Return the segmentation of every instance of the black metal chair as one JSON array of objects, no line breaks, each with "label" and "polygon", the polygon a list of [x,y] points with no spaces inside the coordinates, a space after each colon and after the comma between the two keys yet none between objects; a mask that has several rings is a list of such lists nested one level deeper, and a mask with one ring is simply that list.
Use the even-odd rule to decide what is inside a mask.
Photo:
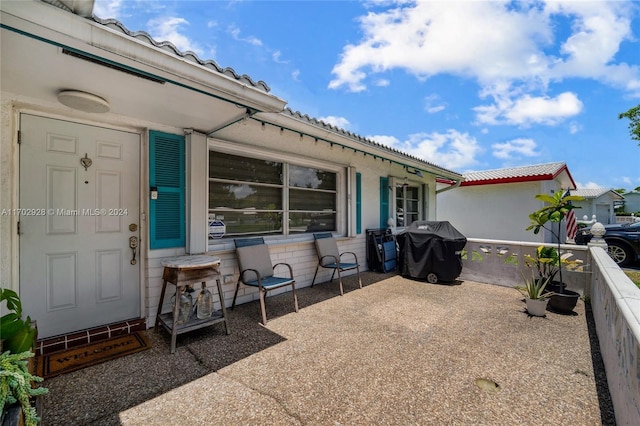
[{"label": "black metal chair", "polygon": [[[295,311],[298,312],[298,304],[292,267],[289,264],[282,262],[273,265],[270,256],[269,250],[262,237],[255,238],[239,239],[234,240],[240,273],[235,292],[231,308],[234,308],[239,288],[241,283],[247,286],[258,288],[262,315],[262,322],[265,326],[267,322],[265,303],[266,292],[290,285],[292,289]],[[275,268],[282,265],[288,267],[289,277],[282,277],[274,276]]]},{"label": "black metal chair", "polygon": [[[362,285],[357,255],[353,252],[346,252],[340,253],[335,239],[329,231],[324,233],[314,233],[314,240],[319,262],[314,275],[311,286],[313,286],[319,269],[324,268],[334,269],[330,281],[332,281],[337,271],[341,295],[344,294],[343,286],[341,277],[341,273],[345,271],[356,269],[359,286],[362,289]],[[349,255],[353,257],[353,262],[346,262],[342,260],[342,255]]]}]

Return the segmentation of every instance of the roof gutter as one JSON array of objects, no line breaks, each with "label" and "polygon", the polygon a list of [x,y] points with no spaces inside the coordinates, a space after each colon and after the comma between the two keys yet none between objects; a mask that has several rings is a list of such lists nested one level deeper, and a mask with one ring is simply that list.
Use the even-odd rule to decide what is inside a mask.
[{"label": "roof gutter", "polygon": [[238,122],[247,120],[249,118],[260,111],[248,107],[247,106],[245,110],[239,117],[231,119],[227,122],[220,125],[212,129],[207,132],[207,137],[212,137],[214,133],[215,133]]},{"label": "roof gutter", "polygon": [[455,182],[454,184],[440,189],[441,190],[436,190],[435,194],[437,195],[444,192],[457,188],[461,185],[464,180],[465,179],[461,179],[457,181],[453,181]]},{"label": "roof gutter", "polygon": [[[360,153],[365,156],[371,156],[374,160],[379,159],[390,164],[395,164],[414,171],[410,174],[418,174],[414,172],[426,173],[445,180],[456,181],[461,175],[434,165],[431,165],[415,158],[407,158],[403,161],[397,159],[397,157],[409,157],[400,151],[383,149],[381,144],[380,146],[369,145],[352,137],[335,132],[328,129],[319,127],[311,123],[306,123],[298,119],[283,115],[282,111],[277,113],[265,112],[261,112],[260,116],[252,115],[250,118],[260,123],[263,128],[267,125],[279,128],[282,131],[286,130],[297,134],[301,137],[308,137],[313,139],[317,142],[320,141],[339,148],[350,150],[356,153]],[[325,136],[314,133],[312,134],[304,129],[309,127],[317,129]],[[272,116],[272,114],[276,114],[276,118],[267,120],[260,117],[264,115]],[[291,125],[283,124],[288,121],[293,121],[295,128]],[[388,155],[384,155],[381,151],[389,151]]]}]

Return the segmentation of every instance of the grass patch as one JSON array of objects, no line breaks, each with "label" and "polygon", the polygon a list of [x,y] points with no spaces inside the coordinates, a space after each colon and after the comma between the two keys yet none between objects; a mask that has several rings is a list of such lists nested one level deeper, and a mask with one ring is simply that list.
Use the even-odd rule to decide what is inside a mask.
[{"label": "grass patch", "polygon": [[631,279],[638,288],[640,288],[640,271],[638,271],[624,270],[625,274]]}]

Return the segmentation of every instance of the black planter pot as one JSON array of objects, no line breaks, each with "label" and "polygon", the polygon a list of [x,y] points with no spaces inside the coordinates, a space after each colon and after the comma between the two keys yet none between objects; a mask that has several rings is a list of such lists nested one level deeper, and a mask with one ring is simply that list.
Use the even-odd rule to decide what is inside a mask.
[{"label": "black planter pot", "polygon": [[549,302],[547,308],[547,310],[554,312],[561,313],[571,313],[575,307],[579,298],[580,298],[580,294],[576,292],[562,288],[563,286],[556,289],[550,289],[550,291],[558,291],[549,298]]},{"label": "black planter pot", "polygon": [[545,291],[550,292],[559,293],[563,292],[566,287],[566,285],[565,284],[558,281],[552,281],[545,287]]}]

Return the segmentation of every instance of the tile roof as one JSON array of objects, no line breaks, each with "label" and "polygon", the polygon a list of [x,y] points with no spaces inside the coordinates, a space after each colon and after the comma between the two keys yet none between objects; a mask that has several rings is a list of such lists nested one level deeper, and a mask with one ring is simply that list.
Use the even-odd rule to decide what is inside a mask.
[{"label": "tile roof", "polygon": [[610,188],[582,188],[580,189],[572,190],[570,195],[580,196],[588,199],[597,198],[609,192],[613,194],[615,199],[616,198],[621,200],[625,198],[624,197]]},{"label": "tile roof", "polygon": [[563,162],[549,163],[525,166],[489,170],[465,173],[463,175],[465,180],[462,184],[462,186],[489,184],[550,180],[554,178],[564,171],[568,171],[566,164]]},{"label": "tile roof", "polygon": [[269,86],[262,80],[256,82],[252,78],[245,74],[239,75],[233,68],[227,67],[220,67],[214,60],[204,60],[199,58],[197,54],[191,51],[182,52],[172,43],[168,41],[163,41],[159,42],[154,39],[146,31],[132,31],[127,28],[119,21],[113,18],[103,19],[93,15],[90,19],[104,26],[118,31],[130,37],[166,51],[185,60],[205,67],[212,71],[219,73],[251,86],[266,93],[270,92]]},{"label": "tile roof", "polygon": [[300,120],[301,120],[316,127],[331,131],[337,134],[365,144],[377,149],[385,150],[404,157],[424,164],[430,167],[444,171],[451,174],[459,174],[459,173],[440,166],[391,147],[379,143],[356,134],[330,124],[316,118],[311,117],[298,111],[294,111],[290,108],[286,108],[280,113]]},{"label": "tile roof", "polygon": [[[266,93],[270,92],[269,86],[262,80],[256,82],[246,74],[240,75],[232,68],[228,67],[222,68],[214,60],[203,60],[195,53],[191,51],[182,52],[172,43],[168,41],[158,42],[145,31],[132,31],[115,18],[101,19],[93,14],[90,19],[97,23],[130,37],[166,51],[187,61],[200,65],[258,89]],[[382,149],[426,165],[431,168],[455,175],[460,175],[460,173],[450,170],[395,149],[378,143],[358,135],[296,111],[286,107],[281,114],[306,122],[306,123],[368,145],[376,149]],[[64,9],[72,13],[76,13],[59,0],[43,0],[43,1]]]}]

